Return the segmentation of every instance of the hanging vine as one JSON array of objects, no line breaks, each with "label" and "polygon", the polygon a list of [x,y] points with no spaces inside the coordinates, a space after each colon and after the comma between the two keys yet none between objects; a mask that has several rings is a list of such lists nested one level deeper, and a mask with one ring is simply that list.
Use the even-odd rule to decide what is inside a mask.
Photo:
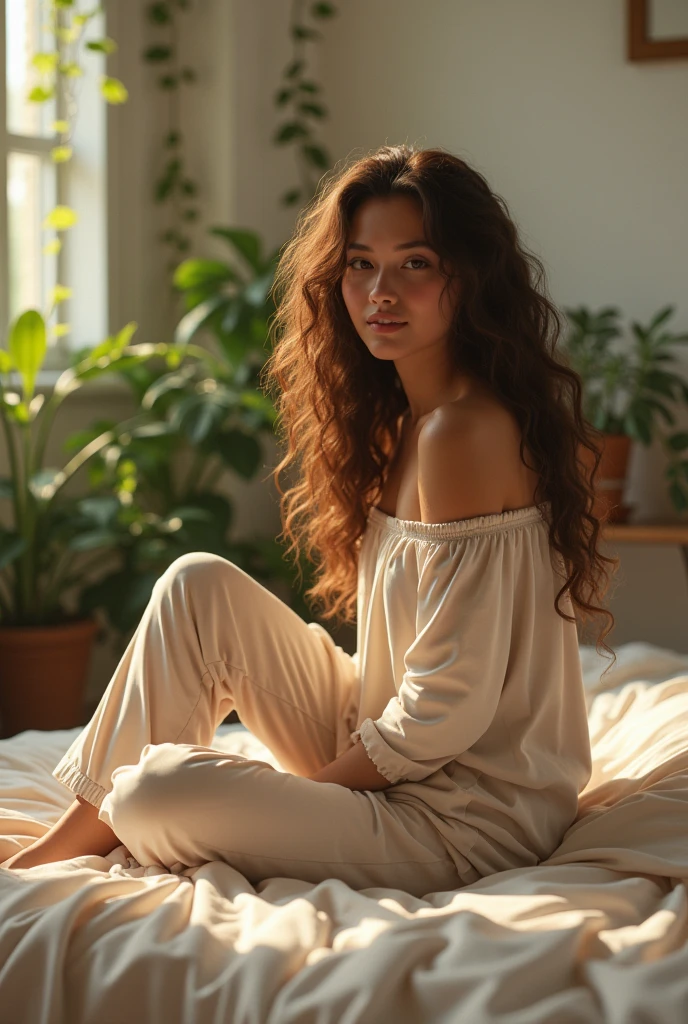
[{"label": "hanging vine", "polygon": [[[288,108],[288,118],[276,129],[273,140],[276,145],[295,144],[298,167],[302,186],[291,188],[281,195],[281,202],[286,206],[294,205],[300,201],[307,202],[314,194],[320,174],[315,179],[310,173],[313,168],[320,172],[327,170],[332,163],[322,143],[318,142],[310,120],[323,120],[328,114],[328,110],[320,101],[321,86],[307,75],[306,42],[323,39],[322,33],[304,22],[305,0],[293,0],[290,28],[290,35],[293,42],[293,56],[284,71],[284,83],[275,95],[275,103],[278,108]],[[313,19],[320,20],[330,19],[338,13],[337,8],[330,2],[311,2],[308,12]]]},{"label": "hanging vine", "polygon": [[[58,107],[58,118],[49,126],[56,134],[56,144],[52,147],[50,155],[53,164],[66,164],[73,156],[72,140],[78,111],[78,93],[77,82],[85,75],[80,59],[80,48],[103,54],[105,58],[118,49],[115,41],[108,37],[86,40],[84,36],[90,22],[103,12],[103,5],[86,12],[78,12],[73,0],[48,0],[43,6],[47,20],[46,27],[54,39],[54,49],[36,52],[30,61],[40,79],[30,90],[27,98],[31,103],[44,104],[56,99]],[[66,204],[59,204],[48,213],[43,224],[43,230],[56,232],[55,236],[44,245],[43,253],[57,256],[62,248],[61,233],[73,227],[79,219],[76,211]],[[60,322],[57,308],[72,296],[72,288],[58,282],[51,290],[44,319],[48,321],[56,310],[58,321],[50,329],[54,337],[64,336],[71,330],[68,323]],[[102,73],[98,89],[106,102],[114,105],[126,102],[129,94],[120,79]]]},{"label": "hanging vine", "polygon": [[159,204],[168,204],[170,222],[161,233],[160,240],[173,254],[167,265],[168,272],[173,272],[179,261],[178,255],[188,251],[191,245],[191,238],[186,227],[198,219],[199,213],[197,202],[198,186],[188,171],[184,149],[185,143],[181,121],[181,92],[183,88],[195,82],[197,77],[194,69],[182,61],[180,47],[182,31],[180,17],[192,7],[191,0],[155,0],[145,6],[146,21],[155,28],[157,39],[144,50],[143,59],[158,71],[157,83],[159,88],[168,95],[167,120],[162,137],[163,165],[154,185],[154,199]]}]

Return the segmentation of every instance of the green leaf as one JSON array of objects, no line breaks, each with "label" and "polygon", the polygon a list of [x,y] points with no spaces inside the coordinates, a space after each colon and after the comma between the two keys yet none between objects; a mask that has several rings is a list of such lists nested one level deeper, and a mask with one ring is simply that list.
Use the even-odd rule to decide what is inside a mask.
[{"label": "green leaf", "polygon": [[114,520],[116,520],[120,505],[119,500],[113,495],[103,495],[83,498],[77,501],[77,508],[86,518],[92,520],[100,527],[106,527]]},{"label": "green leaf", "polygon": [[67,230],[76,224],[78,220],[78,215],[73,209],[65,205],[56,205],[43,220],[43,228],[52,228],[56,230]]},{"label": "green leaf", "polygon": [[77,551],[88,551],[101,548],[109,548],[118,547],[121,543],[121,535],[116,531],[105,529],[91,531],[84,531],[70,538],[67,545],[70,550]]},{"label": "green leaf", "polygon": [[27,549],[27,541],[22,537],[13,531],[8,531],[0,527],[0,569],[12,563]]},{"label": "green leaf", "polygon": [[337,11],[333,4],[326,2],[316,2],[311,4],[311,16],[318,18],[328,18],[336,15]]},{"label": "green leaf", "polygon": [[295,188],[283,193],[282,197],[282,202],[286,205],[293,205],[297,203],[302,194],[301,189]]},{"label": "green leaf", "polygon": [[0,499],[7,499],[11,500],[14,498],[15,488],[14,479],[6,477],[4,478],[0,478]]},{"label": "green leaf", "polygon": [[161,62],[170,59],[172,55],[172,49],[170,46],[157,44],[148,47],[144,52],[143,56],[145,60],[152,62]]},{"label": "green leaf", "polygon": [[646,395],[641,399],[645,404],[656,410],[669,425],[673,425],[675,422],[675,418],[669,409],[667,409],[664,404]]},{"label": "green leaf", "polygon": [[72,61],[59,65],[58,71],[64,76],[71,78],[82,77],[84,73],[80,65],[76,62]]},{"label": "green leaf", "polygon": [[34,86],[28,94],[28,101],[35,103],[42,103],[47,101],[54,97],[55,91],[53,87],[45,88],[41,86]]},{"label": "green leaf", "polygon": [[670,494],[673,504],[677,511],[682,512],[688,508],[688,497],[683,488],[679,485],[677,481],[673,481],[670,486],[669,489]]},{"label": "green leaf", "polygon": [[176,182],[182,167],[182,162],[180,158],[176,157],[169,160],[167,164],[163,175],[156,185],[156,199],[159,201],[163,200],[172,190]]},{"label": "green leaf", "polygon": [[23,388],[29,399],[33,397],[36,376],[43,363],[47,349],[46,328],[45,322],[41,314],[35,310],[27,310],[16,319],[10,329],[8,349],[14,365],[19,372],[22,379]]},{"label": "green leaf", "polygon": [[120,80],[116,78],[105,75],[101,81],[101,93],[107,102],[112,105],[121,104],[127,101],[128,97],[128,92],[126,88]]},{"label": "green leaf", "polygon": [[225,415],[225,409],[211,400],[213,396],[193,394],[183,399],[174,407],[170,419],[171,425],[178,431],[184,433],[192,445],[200,444],[221,421]]},{"label": "green leaf", "polygon": [[56,146],[51,149],[51,158],[54,163],[65,163],[71,159],[73,151],[71,146]]},{"label": "green leaf", "polygon": [[688,432],[680,432],[670,436],[666,439],[667,445],[673,450],[678,451],[682,451],[688,447]]},{"label": "green leaf", "polygon": [[274,423],[276,418],[276,411],[273,402],[269,397],[258,391],[245,390],[241,392],[241,402],[244,407],[259,411],[270,424]]},{"label": "green leaf", "polygon": [[155,24],[168,24],[172,19],[168,4],[159,0],[159,2],[155,2],[148,5],[147,10],[147,14],[148,20]]},{"label": "green leaf", "polygon": [[676,375],[656,369],[645,374],[642,381],[644,386],[660,393],[668,397],[674,398],[674,389],[677,385],[678,379]]},{"label": "green leaf", "polygon": [[182,317],[175,330],[174,340],[176,344],[186,344],[203,325],[216,309],[226,303],[226,298],[222,295],[213,295]]},{"label": "green leaf", "polygon": [[309,101],[307,102],[300,103],[298,109],[304,114],[313,116],[317,118],[322,118],[326,116],[328,112],[326,107],[314,101]]},{"label": "green leaf", "polygon": [[219,432],[215,439],[215,445],[225,463],[236,471],[239,475],[248,480],[252,478],[259,467],[263,452],[256,437],[235,429]]},{"label": "green leaf", "polygon": [[220,261],[207,259],[188,259],[180,263],[173,276],[173,285],[181,290],[185,290],[210,283],[217,284],[230,280],[236,280],[236,276],[228,265]]},{"label": "green leaf", "polygon": [[[196,367],[193,363],[178,370],[164,374],[148,387],[141,400],[142,409],[152,409],[158,399],[163,395],[171,391],[185,391],[189,381],[196,375]],[[147,432],[140,435],[134,432],[135,436],[151,436],[150,430],[154,426],[160,429],[161,434],[169,432],[169,424],[165,423],[149,424],[137,430]]]},{"label": "green leaf", "polygon": [[248,284],[245,288],[243,294],[244,300],[253,306],[259,308],[263,306],[271,289],[274,279],[274,275],[272,269],[268,273],[260,275]]},{"label": "green leaf", "polygon": [[316,30],[307,26],[296,24],[291,27],[291,37],[297,40],[314,40],[322,38],[322,34]]},{"label": "green leaf", "polygon": [[[187,499],[187,504],[205,511],[209,517],[207,521],[212,524],[214,530],[220,537],[224,537],[232,525],[234,514],[231,502],[224,496],[210,492],[194,493],[191,499]],[[177,514],[177,510],[172,510],[171,515]]]},{"label": "green leaf", "polygon": [[326,151],[320,146],[313,144],[306,144],[301,148],[304,154],[317,168],[326,169],[329,167],[329,160]]},{"label": "green leaf", "polygon": [[289,63],[285,72],[285,76],[288,78],[296,78],[305,66],[305,62],[299,58]]},{"label": "green leaf", "polygon": [[59,53],[56,51],[52,52],[38,52],[34,54],[31,60],[31,64],[42,74],[48,74],[55,70],[59,62]]},{"label": "green leaf", "polygon": [[273,141],[277,144],[285,143],[290,141],[295,138],[301,138],[309,135],[308,128],[299,122],[287,122],[277,129],[273,136]]},{"label": "green leaf", "polygon": [[108,37],[99,40],[87,41],[86,48],[92,51],[109,54],[117,51],[117,43],[112,39]]},{"label": "green leaf", "polygon": [[676,308],[671,304],[664,307],[663,306],[650,322],[649,327],[649,332],[653,331],[669,318],[670,318]]},{"label": "green leaf", "polygon": [[263,269],[263,263],[261,251],[262,247],[261,239],[258,233],[254,231],[236,228],[214,227],[210,229],[210,233],[225,240],[231,244],[257,273]]}]

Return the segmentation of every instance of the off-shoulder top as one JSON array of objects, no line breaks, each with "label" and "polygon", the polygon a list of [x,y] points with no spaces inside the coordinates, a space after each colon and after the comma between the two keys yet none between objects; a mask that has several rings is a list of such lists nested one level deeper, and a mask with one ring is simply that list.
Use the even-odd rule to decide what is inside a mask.
[{"label": "off-shoulder top", "polygon": [[[567,622],[557,613],[553,602],[566,577],[562,558],[548,539],[549,501],[529,507],[436,525],[398,519],[372,507],[359,552],[356,660],[360,678],[360,702],[353,742],[361,741],[381,774],[396,786],[384,792],[418,803],[431,811],[441,832],[481,874],[537,863],[551,854],[576,816],[579,795],[591,776],[591,751],[576,621]],[[568,591],[559,599],[562,612],[574,616]]]}]

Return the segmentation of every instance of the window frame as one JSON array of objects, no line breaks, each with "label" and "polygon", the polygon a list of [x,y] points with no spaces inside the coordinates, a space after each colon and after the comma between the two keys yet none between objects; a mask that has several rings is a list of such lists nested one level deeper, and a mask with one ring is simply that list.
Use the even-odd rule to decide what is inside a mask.
[{"label": "window frame", "polygon": [[[85,73],[80,80],[79,108],[72,137],[73,154],[70,161],[54,164],[50,158],[50,149],[59,142],[59,135],[33,136],[9,132],[7,123],[6,52],[6,5],[12,0],[0,0],[0,332],[0,347],[6,348],[9,322],[9,260],[8,159],[11,152],[39,155],[55,169],[55,203],[74,206],[81,223],[60,234],[63,243],[60,252],[53,256],[56,281],[73,289],[72,297],[59,305],[57,321],[71,324],[70,334],[56,338],[49,336],[49,345],[37,383],[52,383],[68,365],[71,352],[76,349],[97,344],[107,336],[109,291],[107,270],[108,216],[107,171],[107,104],[99,92],[98,79],[105,71],[105,56],[84,50],[79,56]],[[65,100],[61,76],[58,76],[55,117],[59,119],[65,117]],[[80,176],[89,183],[83,202],[73,194]],[[105,11],[97,16],[98,36],[107,34]],[[45,293],[41,298],[41,308],[45,308],[47,297]]]}]

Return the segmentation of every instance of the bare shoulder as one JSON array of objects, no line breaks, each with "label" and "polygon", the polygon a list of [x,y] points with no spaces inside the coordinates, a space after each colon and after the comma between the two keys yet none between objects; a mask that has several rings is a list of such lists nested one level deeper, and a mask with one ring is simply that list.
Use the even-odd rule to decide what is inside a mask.
[{"label": "bare shoulder", "polygon": [[428,523],[441,523],[502,512],[505,504],[506,490],[519,458],[519,437],[517,424],[509,411],[493,398],[482,395],[447,403],[435,409],[424,423],[418,435],[418,487],[422,521]]}]

